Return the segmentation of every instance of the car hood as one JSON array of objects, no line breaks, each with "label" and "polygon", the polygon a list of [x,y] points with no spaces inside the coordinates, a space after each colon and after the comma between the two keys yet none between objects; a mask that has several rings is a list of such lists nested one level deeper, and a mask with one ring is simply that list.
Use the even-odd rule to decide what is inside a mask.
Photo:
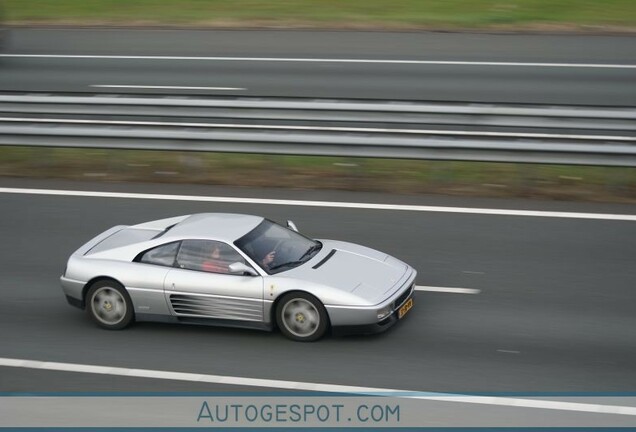
[{"label": "car hood", "polygon": [[329,240],[321,240],[323,247],[320,253],[305,264],[286,273],[289,277],[299,278],[311,282],[329,286],[351,293],[373,304],[379,303],[395,291],[402,283],[409,266],[401,261],[386,254],[372,249],[351,243]]}]

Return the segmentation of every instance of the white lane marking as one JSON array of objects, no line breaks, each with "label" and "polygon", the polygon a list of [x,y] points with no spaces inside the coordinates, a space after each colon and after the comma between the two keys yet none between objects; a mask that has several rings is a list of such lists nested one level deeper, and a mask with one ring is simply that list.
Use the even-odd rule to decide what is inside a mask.
[{"label": "white lane marking", "polygon": [[498,349],[497,352],[513,354],[520,354],[520,351],[512,350],[508,350]]},{"label": "white lane marking", "polygon": [[178,90],[197,90],[230,91],[244,91],[248,89],[244,88],[224,87],[204,87],[182,86],[160,86],[138,85],[92,85],[89,87],[98,88],[115,88],[138,89],[155,89]]},{"label": "white lane marking", "polygon": [[[548,139],[581,140],[599,141],[615,141],[636,142],[636,137],[605,135],[584,135],[510,132],[437,130],[417,129],[346,127],[318,126],[270,125],[248,124],[207,123],[191,122],[167,122],[145,121],[115,120],[74,119],[40,118],[0,117],[0,122],[70,124],[77,124],[84,125],[88,124],[105,125],[169,127],[215,128],[226,129],[288,130],[303,131],[345,132],[364,133],[389,133],[425,135],[465,136],[476,137],[517,138]],[[346,165],[340,164],[340,166],[351,166],[351,164]]]},{"label": "white lane marking", "polygon": [[311,63],[352,63],[375,64],[402,64],[425,65],[447,65],[470,66],[490,66],[525,67],[572,68],[632,69],[636,69],[636,64],[607,64],[585,63],[553,63],[531,62],[506,62],[484,61],[456,61],[434,60],[401,60],[379,59],[352,59],[330,58],[285,58],[263,57],[215,57],[193,56],[158,56],[112,55],[66,55],[44,54],[0,54],[0,57],[15,58],[45,58],[68,59],[104,59],[127,60],[168,60],[191,61],[224,61],[247,62],[288,62]]},{"label": "white lane marking", "polygon": [[474,208],[431,206],[342,202],[253,198],[185,195],[176,195],[112,192],[19,188],[8,188],[0,187],[0,193],[36,195],[65,196],[111,198],[180,201],[249,204],[295,206],[313,207],[403,211],[428,212],[513,216],[521,216],[600,220],[629,221],[636,221],[636,215],[545,211]]},{"label": "white lane marking", "polygon": [[114,376],[136,377],[180,381],[257,387],[303,391],[354,394],[380,395],[388,393],[396,393],[396,397],[424,400],[459,403],[503,406],[519,408],[531,408],[606,414],[625,415],[636,416],[636,407],[559,401],[489,396],[475,396],[456,394],[425,392],[417,392],[406,390],[315,383],[216,375],[129,368],[28,360],[24,359],[0,358],[0,366],[55,371],[84,373]]},{"label": "white lane marking", "polygon": [[422,286],[415,286],[415,291],[437,292],[446,293],[469,294],[478,294],[482,291],[480,289],[466,288],[444,287]]}]

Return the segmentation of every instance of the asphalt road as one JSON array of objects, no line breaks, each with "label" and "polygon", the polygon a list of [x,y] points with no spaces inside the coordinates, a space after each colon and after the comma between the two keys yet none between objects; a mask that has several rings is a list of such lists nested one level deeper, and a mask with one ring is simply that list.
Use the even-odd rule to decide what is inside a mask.
[{"label": "asphalt road", "polygon": [[[10,194],[0,193],[2,245],[0,255],[0,357],[303,382],[439,392],[587,393],[636,391],[636,266],[636,224],[624,221],[286,206]],[[14,29],[9,47],[0,60],[0,91],[35,91],[192,94],[386,99],[635,106],[636,68],[636,45],[633,37],[610,37],[411,33],[273,31],[74,30]],[[295,344],[278,334],[247,330],[141,323],[121,332],[107,332],[92,325],[82,312],[66,305],[57,281],[68,255],[90,237],[110,226],[202,211],[222,211],[260,214],[278,220],[293,219],[307,235],[362,243],[397,256],[418,268],[420,285],[479,289],[480,294],[416,293],[415,307],[403,322],[385,334],[367,337],[327,338],[315,344]],[[331,200],[343,201],[636,214],[634,207],[513,200],[480,200],[445,197],[403,197],[392,195],[238,189],[169,185],[100,184],[0,179],[0,186]],[[0,392],[73,391],[253,391],[256,387],[0,367]],[[260,61],[253,57],[352,60],[416,60],[446,62],[436,64]],[[165,90],[149,89],[97,88],[93,85],[175,86]],[[494,409],[473,414],[505,421],[505,414]],[[471,414],[434,410],[441,415],[471,420]],[[237,90],[185,90],[184,86],[241,88]],[[245,57],[241,60],[166,58],[171,57]],[[146,58],[95,58],[126,55]],[[14,55],[44,55],[38,58]]]},{"label": "asphalt road", "polygon": [[[635,222],[551,218],[241,204],[2,194],[0,199],[3,246],[0,250],[0,357],[260,378],[423,391],[462,392],[632,392],[636,389],[636,292],[636,226]],[[364,244],[394,254],[419,270],[418,285],[481,289],[477,295],[418,292],[410,316],[389,332],[377,336],[329,338],[310,344],[293,343],[277,333],[221,328],[142,323],[120,332],[103,331],[90,323],[82,312],[65,304],[58,281],[68,255],[91,236],[115,224],[129,224],[174,215],[205,211],[243,212],[263,215],[278,220],[293,219],[304,233],[317,238],[335,238]],[[3,179],[0,187],[35,187],[258,197],[320,199],[359,202],[393,202],[471,207],[555,209],[565,211],[636,213],[633,206],[602,206],[584,204],[371,195],[319,192],[251,190],[205,187],[101,184],[27,181]],[[212,385],[0,368],[0,391],[227,391],[232,386]]]},{"label": "asphalt road", "polygon": [[[633,106],[636,102],[636,69],[630,68],[524,66],[471,64],[412,64],[254,61],[254,57],[269,58],[407,60],[470,62],[510,62],[564,64],[635,65],[636,45],[634,37],[543,35],[520,35],[412,33],[283,31],[217,31],[90,29],[13,29],[5,54],[54,55],[85,55],[89,58],[27,58],[5,57],[0,59],[0,91],[135,92],[268,96],[428,100],[470,102],[611,105]],[[95,88],[94,85],[112,85],[239,88],[245,90],[154,90]],[[245,61],[130,58],[120,59],[91,57],[92,56],[144,56],[245,57]]]}]

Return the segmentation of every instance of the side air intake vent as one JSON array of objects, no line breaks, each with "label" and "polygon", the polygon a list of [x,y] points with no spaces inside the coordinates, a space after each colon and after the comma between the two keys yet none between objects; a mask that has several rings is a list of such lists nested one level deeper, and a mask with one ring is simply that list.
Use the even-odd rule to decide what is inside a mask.
[{"label": "side air intake vent", "polygon": [[174,310],[178,314],[184,314],[191,315],[208,316],[212,314],[214,307],[214,302],[206,301],[206,299],[200,297],[184,295],[171,295],[170,298],[171,304]]},{"label": "side air intake vent", "polygon": [[222,319],[228,319],[258,321],[262,319],[262,308],[258,302],[252,302],[239,299],[229,298],[211,297],[177,294],[170,294],[170,302],[176,314],[181,316],[204,317],[210,317]]}]

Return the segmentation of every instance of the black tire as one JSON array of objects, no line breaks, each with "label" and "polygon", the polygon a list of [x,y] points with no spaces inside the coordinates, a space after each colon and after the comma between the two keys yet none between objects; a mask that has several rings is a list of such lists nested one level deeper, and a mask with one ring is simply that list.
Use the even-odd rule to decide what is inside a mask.
[{"label": "black tire", "polygon": [[293,292],[283,296],[276,308],[276,322],[281,332],[288,338],[292,340],[304,342],[310,342],[318,340],[324,336],[329,326],[329,319],[326,310],[319,300],[307,293],[301,292]]},{"label": "black tire", "polygon": [[122,285],[115,281],[111,280],[100,280],[91,285],[86,296],[86,311],[90,318],[100,327],[111,330],[120,330],[125,328],[130,325],[134,318],[134,312],[132,302],[128,294]]}]

